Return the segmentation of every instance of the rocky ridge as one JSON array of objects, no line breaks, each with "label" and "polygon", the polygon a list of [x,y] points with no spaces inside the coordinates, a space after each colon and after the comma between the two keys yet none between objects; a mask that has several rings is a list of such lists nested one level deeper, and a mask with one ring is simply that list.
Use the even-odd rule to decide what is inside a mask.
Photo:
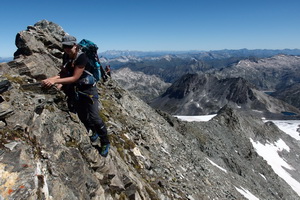
[{"label": "rocky ridge", "polygon": [[[0,199],[7,199],[162,199],[246,199],[239,190],[249,191],[259,199],[287,199],[293,200],[299,198],[296,192],[272,170],[265,160],[256,153],[250,139],[256,142],[272,143],[281,138],[291,147],[291,155],[285,159],[293,164],[293,177],[299,181],[299,159],[295,158],[299,151],[299,144],[282,132],[272,122],[266,123],[253,116],[246,116],[227,105],[209,122],[195,123],[183,122],[163,112],[154,110],[141,100],[122,88],[113,80],[98,84],[101,107],[101,115],[107,124],[112,144],[111,152],[106,159],[99,156],[96,145],[90,143],[88,135],[76,116],[69,112],[64,101],[64,94],[54,89],[43,90],[37,82],[42,78],[50,75],[58,69],[60,54],[46,54],[49,43],[45,42],[44,49],[39,48],[39,53],[32,50],[27,40],[33,42],[50,41],[55,34],[49,31],[49,26],[62,30],[59,26],[44,20],[17,35],[24,44],[26,55],[20,50],[14,61],[0,64],[1,82],[5,86],[1,93],[0,160]],[[38,71],[40,53],[45,59],[54,60],[54,65],[47,65],[43,72]],[[58,42],[65,33],[61,31],[58,37]],[[32,37],[25,38],[21,37],[30,33]]]},{"label": "rocky ridge", "polygon": [[217,113],[219,109],[228,104],[242,111],[250,112],[254,110],[262,117],[272,117],[280,117],[281,113],[288,112],[299,115],[300,111],[296,108],[284,102],[274,98],[260,91],[253,85],[244,79],[242,78],[234,78],[220,79],[213,75],[205,74],[207,75],[191,74],[187,74],[173,84],[167,89],[165,93],[153,100],[150,104],[152,107],[163,110],[169,113],[177,115],[201,115]]}]

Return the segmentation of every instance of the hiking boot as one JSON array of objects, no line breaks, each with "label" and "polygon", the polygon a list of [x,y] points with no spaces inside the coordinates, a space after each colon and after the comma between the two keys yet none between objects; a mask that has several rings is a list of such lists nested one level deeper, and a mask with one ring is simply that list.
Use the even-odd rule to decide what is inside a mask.
[{"label": "hiking boot", "polygon": [[91,142],[95,142],[98,138],[99,137],[98,133],[93,133],[92,137],[91,135],[90,138]]},{"label": "hiking boot", "polygon": [[103,145],[101,148],[101,150],[100,155],[104,157],[107,157],[109,151],[110,145],[111,144],[105,144],[107,145]]}]

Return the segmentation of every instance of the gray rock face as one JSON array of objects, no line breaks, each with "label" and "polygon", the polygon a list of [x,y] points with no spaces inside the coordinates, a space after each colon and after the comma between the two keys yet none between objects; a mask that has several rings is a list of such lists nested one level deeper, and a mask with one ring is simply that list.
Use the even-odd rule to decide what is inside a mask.
[{"label": "gray rock face", "polygon": [[300,109],[300,83],[296,83],[286,88],[278,90],[270,95],[273,96],[276,98],[281,99],[281,100],[286,102],[290,104],[291,105],[295,106],[296,108]]},{"label": "gray rock face", "polygon": [[113,72],[113,79],[117,81],[120,85],[123,88],[131,92],[146,102],[150,102],[149,101],[165,92],[167,88],[171,85],[170,83],[166,83],[162,80],[159,78],[153,75],[147,75],[141,72],[134,72],[132,71],[128,68],[123,68]]},{"label": "gray rock face", "polygon": [[[182,122],[165,113],[156,111],[134,95],[118,86],[113,80],[98,85],[101,107],[100,115],[107,124],[112,147],[108,157],[104,158],[99,155],[96,143],[94,147],[89,140],[88,134],[76,116],[69,112],[66,106],[63,93],[56,90],[44,91],[37,82],[36,75],[28,66],[26,75],[14,67],[18,63],[26,63],[31,59],[31,66],[37,66],[40,61],[35,59],[40,53],[33,53],[27,56],[21,55],[9,64],[0,64],[2,78],[10,82],[11,87],[1,93],[3,108],[13,110],[11,114],[2,116],[6,123],[0,125],[0,199],[89,199],[93,200],[112,199],[208,199],[247,199],[237,190],[243,188],[251,193],[259,199],[282,199],[293,200],[299,198],[296,192],[272,170],[270,166],[255,152],[250,139],[264,143],[276,141],[282,137],[289,146],[293,147],[291,153],[286,160],[291,161],[295,169],[292,173],[294,178],[299,181],[299,160],[295,159],[299,153],[299,145],[287,136],[271,123],[263,123],[260,119],[250,116],[246,116],[229,107],[224,107],[215,118],[208,122],[198,123],[192,123]],[[51,76],[48,72],[57,70],[59,63],[42,72],[38,77]],[[43,21],[43,24],[54,25],[52,23]],[[47,25],[43,29],[48,30]],[[31,50],[25,52],[35,52]]]},{"label": "gray rock face", "polygon": [[234,106],[242,111],[246,110],[249,112],[253,110],[259,111],[263,117],[265,115],[276,117],[280,117],[280,113],[285,112],[291,112],[299,115],[300,111],[296,108],[288,104],[263,93],[264,92],[259,91],[251,84],[243,78],[237,78],[219,79],[215,76],[209,75],[187,74],[177,81],[163,94],[159,97],[153,100],[150,105],[155,108],[160,109],[172,114],[181,115],[199,115],[215,113],[220,109],[227,104]]},{"label": "gray rock face", "polygon": [[39,80],[46,78],[45,75],[50,76],[57,75],[59,68],[57,67],[61,65],[62,51],[61,41],[62,37],[66,34],[61,27],[54,23],[45,20],[41,20],[43,21],[38,22],[33,26],[28,26],[26,31],[22,31],[17,34],[15,43],[18,49],[14,54],[15,58],[13,62],[8,62],[8,64],[11,68],[15,70],[21,75],[27,75],[36,79]]}]

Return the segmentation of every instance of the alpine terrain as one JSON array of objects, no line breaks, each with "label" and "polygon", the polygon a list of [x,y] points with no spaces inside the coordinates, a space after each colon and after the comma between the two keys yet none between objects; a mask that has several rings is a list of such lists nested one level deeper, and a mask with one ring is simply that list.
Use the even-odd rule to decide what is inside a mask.
[{"label": "alpine terrain", "polygon": [[282,118],[284,117],[284,113],[290,113],[297,116],[300,112],[297,108],[292,106],[289,104],[270,96],[259,90],[252,84],[242,78],[232,78],[220,79],[212,75],[207,74],[203,75],[195,74],[187,74],[173,84],[168,88],[166,92],[152,101],[151,104],[154,108],[160,109],[169,113],[179,115],[196,115],[213,114],[219,112],[217,111],[228,103],[239,110],[248,112],[253,111],[262,117],[264,116]]},{"label": "alpine terrain", "polygon": [[[88,133],[75,114],[70,113],[66,105],[65,96],[62,92],[53,88],[46,90],[40,87],[40,80],[58,73],[61,62],[62,52],[61,39],[67,33],[59,25],[46,20],[42,20],[15,35],[18,49],[14,55],[14,60],[0,65],[1,83],[0,120],[0,199],[17,200],[25,199],[68,200],[110,200],[114,199],[131,200],[169,200],[173,199],[192,200],[230,199],[235,200],[249,199],[290,200],[300,199],[300,144],[298,140],[282,131],[271,121],[265,121],[253,114],[242,112],[235,106],[216,104],[221,108],[215,117],[205,122],[184,122],[162,111],[154,109],[130,92],[124,89],[113,79],[98,83],[98,91],[100,95],[101,110],[100,115],[108,126],[109,136],[112,142],[108,157],[104,158],[99,155],[97,144],[91,144]],[[254,89],[243,79],[234,80],[232,79],[224,80],[206,76],[201,87],[212,82],[223,88],[227,97],[237,105],[254,107],[260,105],[262,110],[279,112],[286,110],[297,113],[298,111],[282,103],[279,107],[260,103],[265,96]],[[171,95],[174,90],[175,99],[199,93],[193,84],[200,80],[194,75],[188,75],[182,81],[186,80],[190,87],[182,90],[173,86],[166,95]],[[234,92],[243,92],[248,95],[243,99],[234,99]],[[267,157],[260,152],[263,147],[274,150]],[[276,166],[266,158],[273,158],[278,161]],[[217,96],[209,101],[218,101]],[[209,113],[208,109],[203,107],[202,110]],[[242,90],[237,91],[236,87]]]},{"label": "alpine terrain", "polygon": [[[116,69],[128,68],[132,71],[138,73],[142,72],[147,75],[151,75],[148,79],[153,75],[157,76],[166,83],[173,83],[186,74],[213,74],[220,79],[233,78],[243,78],[254,85],[258,90],[265,91],[269,93],[274,92],[278,90],[282,92],[289,88],[291,85],[299,83],[300,73],[299,75],[300,57],[296,50],[250,50],[242,49],[240,50],[228,50],[192,53],[193,52],[189,52],[173,55],[173,54],[154,57],[129,57],[123,58],[121,63],[120,57],[103,60],[106,63],[111,63],[114,68],[113,72],[118,73],[118,77],[117,81],[123,86],[128,85],[133,85],[126,77],[128,76],[123,73],[119,73]],[[142,91],[140,90],[138,94],[142,97],[145,96],[155,96],[157,93],[149,93],[149,90]],[[131,91],[135,91],[136,87],[128,87],[127,89]],[[142,81],[144,80],[139,80],[138,84],[147,84]]]}]

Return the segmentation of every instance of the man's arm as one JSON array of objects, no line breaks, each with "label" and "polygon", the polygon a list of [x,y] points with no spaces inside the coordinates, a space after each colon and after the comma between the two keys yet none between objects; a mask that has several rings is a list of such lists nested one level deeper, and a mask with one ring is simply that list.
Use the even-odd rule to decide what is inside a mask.
[{"label": "man's arm", "polygon": [[74,72],[73,76],[69,77],[61,78],[60,76],[56,76],[43,80],[42,81],[42,86],[48,88],[55,84],[68,84],[76,82],[79,79],[83,72],[85,68],[84,66],[76,66],[74,70]]}]

